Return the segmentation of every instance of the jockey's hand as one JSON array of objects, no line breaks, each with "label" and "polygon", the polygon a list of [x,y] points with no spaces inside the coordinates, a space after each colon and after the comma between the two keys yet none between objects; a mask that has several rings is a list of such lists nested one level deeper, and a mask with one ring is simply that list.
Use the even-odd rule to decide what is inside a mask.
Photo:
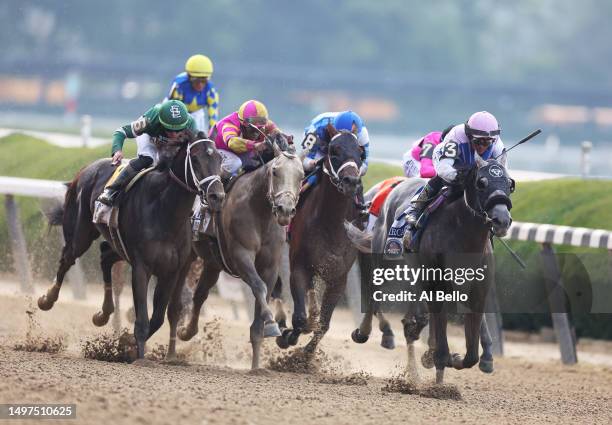
[{"label": "jockey's hand", "polygon": [[113,154],[112,161],[112,165],[119,165],[124,157],[122,150],[118,150]]},{"label": "jockey's hand", "polygon": [[254,146],[253,147],[255,151],[260,153],[265,151],[267,147],[267,146],[266,142],[261,142],[254,144]]}]

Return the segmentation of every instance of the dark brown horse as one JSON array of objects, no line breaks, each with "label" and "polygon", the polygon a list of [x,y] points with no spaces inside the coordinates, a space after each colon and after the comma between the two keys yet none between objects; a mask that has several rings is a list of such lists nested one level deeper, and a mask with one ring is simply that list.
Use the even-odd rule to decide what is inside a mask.
[{"label": "dark brown horse", "polygon": [[[421,266],[432,268],[483,267],[487,269],[486,278],[482,283],[471,285],[468,290],[470,312],[465,314],[465,334],[467,351],[465,356],[449,352],[446,332],[447,322],[447,303],[434,300],[427,302],[431,320],[430,327],[429,350],[423,358],[433,357],[433,364],[436,368],[436,382],[442,383],[446,366],[460,369],[473,367],[479,360],[478,353],[479,337],[482,329],[487,340],[484,346],[490,348],[491,342],[485,327],[481,329],[486,297],[494,274],[494,265],[490,240],[492,231],[496,236],[504,236],[512,221],[509,211],[511,207],[510,195],[514,189],[514,182],[508,175],[502,163],[492,160],[486,162],[477,157],[476,166],[471,169],[466,177],[462,196],[444,204],[431,216],[422,234],[417,254],[411,257],[416,263],[413,267]],[[422,184],[421,180],[409,179],[396,187],[385,202],[384,214],[379,217],[377,224],[380,229],[371,236],[351,225],[347,225],[347,232],[352,241],[364,252],[382,252],[387,232],[395,218],[405,210],[407,202]],[[453,289],[452,282],[442,281],[424,282],[424,291],[442,290],[449,294]],[[361,327],[355,331],[353,337],[367,337],[371,328],[372,309],[365,317]],[[492,356],[485,350],[482,369],[492,367]],[[409,247],[410,232],[405,232],[404,245]],[[410,349],[410,339],[406,334]]]},{"label": "dark brown horse", "polygon": [[[355,195],[361,184],[359,173],[362,153],[354,133],[342,131],[338,132],[332,125],[327,126],[331,138],[318,178],[318,184],[300,200],[296,215],[292,221],[289,257],[291,271],[290,284],[294,307],[292,319],[292,329],[284,329],[281,337],[277,338],[277,344],[282,348],[297,344],[298,337],[302,333],[314,331],[313,337],[306,346],[306,351],[312,354],[328,329],[333,312],[346,287],[348,273],[356,258],[357,250],[348,238],[343,225],[345,219],[356,219]],[[324,289],[320,310],[317,306],[317,300],[314,287],[316,278],[324,283]],[[309,318],[306,314],[306,299],[307,295],[309,304]]]},{"label": "dark brown horse", "polygon": [[[204,139],[186,141],[177,145],[168,145],[162,150],[165,154],[156,169],[143,176],[128,193],[119,200],[119,229],[132,270],[132,286],[136,319],[134,333],[136,339],[139,359],[144,356],[145,341],[163,324],[166,309],[177,280],[184,278],[190,263],[191,243],[190,215],[196,194],[207,200],[213,210],[219,210],[225,195],[219,176],[221,158],[212,141]],[[96,200],[115,169],[109,159],[101,159],[82,169],[69,185],[63,206],[58,207],[50,224],[62,224],[65,242],[56,278],[53,286],[37,301],[41,310],[49,310],[57,300],[66,273],[79,257],[85,253],[96,238],[102,234],[110,245],[103,245],[101,262],[105,284],[105,300],[101,311],[94,316],[94,323],[99,326],[105,324],[113,310],[110,270],[113,263],[121,259],[111,247],[113,240],[106,225],[91,223]],[[147,310],[147,289],[151,275],[157,276],[158,280],[154,295],[154,309],[150,322]]]},{"label": "dark brown horse", "polygon": [[[254,317],[250,329],[250,340],[253,348],[252,369],[259,369],[260,348],[263,337],[280,336],[280,331],[268,304],[273,285],[277,280],[280,266],[282,249],[286,238],[284,226],[288,225],[296,210],[300,185],[304,175],[303,168],[297,155],[283,151],[274,145],[274,159],[255,170],[239,177],[229,192],[221,213],[215,218],[218,230],[217,238],[203,236],[202,240],[194,242],[194,248],[203,260],[203,270],[193,297],[193,307],[189,324],[179,331],[179,339],[190,340],[198,332],[198,321],[202,305],[207,298],[210,290],[217,282],[220,272],[224,270],[238,276],[249,285],[256,299]],[[222,248],[222,252],[218,250],[217,240]]]}]

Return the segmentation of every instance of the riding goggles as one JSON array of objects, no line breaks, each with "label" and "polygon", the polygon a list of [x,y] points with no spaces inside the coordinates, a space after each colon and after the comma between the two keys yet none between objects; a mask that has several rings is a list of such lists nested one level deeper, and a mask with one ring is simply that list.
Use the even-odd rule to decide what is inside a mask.
[{"label": "riding goggles", "polygon": [[253,125],[257,127],[258,128],[263,128],[268,122],[267,118],[263,117],[252,117],[250,118],[245,118],[244,121],[245,123]]}]

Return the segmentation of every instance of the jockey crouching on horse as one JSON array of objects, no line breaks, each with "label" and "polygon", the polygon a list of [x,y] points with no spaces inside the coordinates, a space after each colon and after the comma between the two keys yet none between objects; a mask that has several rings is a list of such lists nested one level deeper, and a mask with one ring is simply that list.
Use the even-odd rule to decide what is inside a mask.
[{"label": "jockey crouching on horse", "polygon": [[438,131],[431,132],[415,142],[411,148],[403,156],[403,168],[405,177],[413,177],[430,178],[436,175],[435,169],[433,163],[433,154],[435,147],[441,143],[444,138],[454,126],[450,126],[442,132]]},{"label": "jockey crouching on horse", "polygon": [[[198,130],[208,132],[217,123],[219,116],[219,96],[217,91],[210,79],[213,73],[213,62],[206,56],[198,54],[190,57],[185,64],[185,71],[177,75],[174,80],[170,89],[167,99],[174,99],[182,101],[186,106],[195,123]],[[205,123],[205,109],[208,116],[208,128]]]},{"label": "jockey crouching on horse", "polygon": [[232,176],[236,176],[241,169],[247,172],[259,167],[263,162],[261,155],[268,147],[265,136],[273,136],[280,131],[274,122],[269,119],[267,108],[260,102],[256,100],[250,100],[243,103],[237,111],[227,116],[217,123],[211,130],[209,137],[213,140],[223,159],[221,169]]},{"label": "jockey crouching on horse", "polygon": [[[496,118],[489,112],[483,111],[472,114],[467,122],[453,127],[445,136],[442,142],[433,149],[433,162],[435,174],[422,189],[415,194],[408,209],[404,212],[406,224],[414,230],[421,215],[429,201],[433,200],[443,186],[447,185],[454,186],[461,185],[466,172],[475,162],[475,154],[485,160],[501,155],[505,149],[500,136],[500,128]],[[506,167],[506,159],[504,154],[499,160]]]},{"label": "jockey crouching on horse", "polygon": [[[351,110],[342,112],[325,112],[313,118],[309,126],[305,128],[305,136],[302,146],[306,153],[303,162],[305,172],[309,173],[303,186],[301,192],[305,192],[309,188],[317,184],[318,169],[322,163],[322,159],[328,154],[325,150],[328,145],[331,138],[327,130],[327,125],[331,123],[337,130],[345,130],[350,131],[357,135],[357,140],[359,145],[362,149],[362,164],[359,171],[361,177],[367,174],[369,154],[369,133],[360,116]],[[361,187],[357,190],[356,200],[356,204],[361,216],[367,216],[367,208],[364,203],[363,188]]]},{"label": "jockey crouching on horse", "polygon": [[107,186],[98,198],[99,201],[107,205],[112,206],[118,194],[140,171],[153,165],[157,159],[158,153],[158,147],[168,142],[177,142],[184,136],[185,132],[191,131],[196,132],[195,122],[188,112],[186,106],[179,100],[168,100],[151,108],[137,120],[121,127],[114,132],[112,146],[112,165],[119,165],[123,157],[122,147],[126,138],[137,138],[137,158],[131,160],[111,185]]}]

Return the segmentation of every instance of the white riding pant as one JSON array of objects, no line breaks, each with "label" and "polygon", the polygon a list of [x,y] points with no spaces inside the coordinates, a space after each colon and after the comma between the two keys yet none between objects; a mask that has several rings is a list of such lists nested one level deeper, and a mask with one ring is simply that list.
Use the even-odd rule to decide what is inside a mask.
[{"label": "white riding pant", "polygon": [[207,132],[206,119],[205,112],[203,108],[196,111],[190,113],[191,116],[194,120],[196,125],[197,130],[202,131],[206,133]]},{"label": "white riding pant", "polygon": [[232,174],[230,175],[235,175],[242,166],[242,161],[240,157],[236,154],[228,150],[218,149],[219,153],[222,157],[221,169],[226,172]]},{"label": "white riding pant", "polygon": [[158,151],[155,145],[151,141],[151,137],[146,133],[136,137],[137,149],[137,155],[141,156],[140,155],[152,158],[154,166],[157,162],[158,158]]},{"label": "white riding pant", "polygon": [[404,154],[403,159],[403,165],[404,175],[407,177],[420,177],[420,162],[416,160],[412,157],[412,153],[410,149],[409,151]]}]

